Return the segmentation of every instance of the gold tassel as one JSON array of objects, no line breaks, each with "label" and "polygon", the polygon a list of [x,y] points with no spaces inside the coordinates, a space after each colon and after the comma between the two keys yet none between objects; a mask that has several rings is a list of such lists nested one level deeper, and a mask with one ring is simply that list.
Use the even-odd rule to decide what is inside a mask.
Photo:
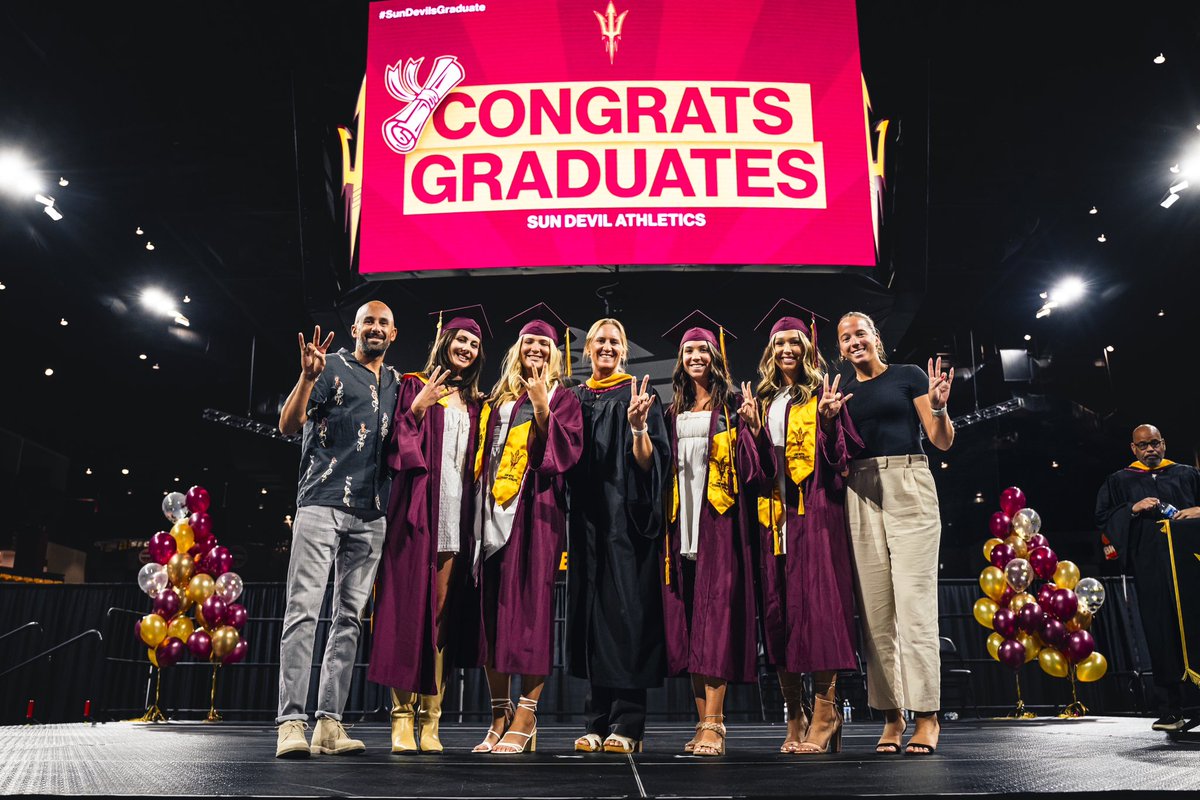
[{"label": "gold tassel", "polygon": [[566,374],[567,378],[570,378],[572,374],[572,359],[570,343],[570,329],[568,325],[565,330],[565,360]]},{"label": "gold tassel", "polygon": [[443,312],[439,310],[437,323],[435,335],[435,339],[440,336],[442,330],[443,320]]},{"label": "gold tassel", "polygon": [[669,586],[670,584],[670,567],[669,544],[668,542],[665,547],[664,562],[665,584]]}]

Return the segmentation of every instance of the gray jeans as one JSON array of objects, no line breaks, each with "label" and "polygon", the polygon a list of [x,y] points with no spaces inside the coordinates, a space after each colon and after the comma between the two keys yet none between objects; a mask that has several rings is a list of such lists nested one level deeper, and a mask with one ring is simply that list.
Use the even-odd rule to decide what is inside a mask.
[{"label": "gray jeans", "polygon": [[305,506],[298,509],[292,528],[292,545],[287,582],[287,602],[280,645],[280,675],[277,725],[285,721],[307,719],[306,706],[312,667],[312,658],[317,624],[331,565],[334,570],[331,625],[322,661],[316,716],[340,720],[350,688],[361,625],[360,618],[369,598],[382,551],[387,520],[383,518],[367,521],[351,512],[332,507]]}]

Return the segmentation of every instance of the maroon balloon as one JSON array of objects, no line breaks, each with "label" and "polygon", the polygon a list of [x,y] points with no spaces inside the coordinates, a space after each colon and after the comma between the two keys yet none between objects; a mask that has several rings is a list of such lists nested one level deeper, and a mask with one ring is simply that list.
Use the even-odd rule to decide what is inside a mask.
[{"label": "maroon balloon", "polygon": [[993,629],[1006,639],[1010,639],[1016,636],[1017,631],[1016,620],[1016,615],[1010,608],[1000,608],[995,613],[993,619]]},{"label": "maroon balloon", "polygon": [[204,566],[204,571],[216,578],[228,571],[233,567],[233,557],[229,550],[223,546],[218,546],[212,548],[205,557],[203,562]]},{"label": "maroon balloon", "polygon": [[175,637],[168,637],[159,644],[156,650],[156,656],[160,668],[164,668],[172,666],[180,661],[186,651],[186,647],[183,641]]},{"label": "maroon balloon", "polygon": [[248,650],[248,643],[244,640],[239,640],[233,649],[222,660],[222,664],[227,665],[235,664],[244,660]]},{"label": "maroon balloon", "polygon": [[212,533],[212,524],[211,517],[206,512],[198,512],[190,514],[188,522],[193,531],[196,540],[205,539],[209,537]]},{"label": "maroon balloon", "polygon": [[151,537],[148,544],[148,552],[152,561],[159,564],[165,565],[177,551],[177,542],[168,532],[158,532]]},{"label": "maroon balloon", "polygon": [[212,647],[211,638],[208,632],[201,629],[202,630],[195,630],[189,637],[187,641],[187,646],[193,656],[200,660],[207,660],[211,657]]},{"label": "maroon balloon", "polygon": [[1010,534],[1011,522],[1011,517],[1003,512],[996,512],[990,517],[989,529],[992,537],[1003,539],[1007,538]]},{"label": "maroon balloon", "polygon": [[1019,488],[1015,486],[1010,486],[1002,491],[999,498],[1001,510],[1010,517],[1014,516],[1017,512],[1026,506],[1026,497],[1023,491]]},{"label": "maroon balloon", "polygon": [[154,599],[153,605],[154,613],[169,621],[173,617],[179,612],[181,605],[181,601],[179,596],[172,588],[168,587],[159,593]]},{"label": "maroon balloon", "polygon": [[142,622],[140,618],[135,622],[134,629],[134,634],[135,640],[144,645],[144,641],[142,640],[141,633]]},{"label": "maroon balloon", "polygon": [[1050,580],[1053,576],[1058,564],[1057,556],[1050,548],[1043,546],[1030,549],[1028,560],[1035,575],[1042,580]]},{"label": "maroon balloon", "polygon": [[1016,595],[1016,593],[1011,586],[1006,585],[1001,598],[998,602],[998,605],[1005,608],[1008,608],[1012,600]]},{"label": "maroon balloon", "polygon": [[197,567],[201,567],[199,560],[208,553],[211,549],[217,545],[217,540],[215,536],[210,535],[204,538],[197,538],[192,548],[188,551],[197,561]]},{"label": "maroon balloon", "polygon": [[1049,547],[1049,542],[1046,536],[1038,533],[1031,536],[1029,540],[1026,542],[1027,546],[1030,551],[1039,547]]},{"label": "maroon balloon", "polygon": [[1008,563],[1016,557],[1015,550],[1009,545],[1003,542],[994,546],[991,553],[990,561],[992,565],[1002,570],[1005,568]]},{"label": "maroon balloon", "polygon": [[201,486],[196,485],[191,487],[186,494],[186,504],[189,511],[193,513],[197,513],[201,514],[207,512],[210,505],[210,498],[208,490]]},{"label": "maroon balloon", "polygon": [[1002,663],[1014,670],[1018,670],[1025,662],[1026,651],[1024,646],[1020,641],[1013,639],[1008,639],[1001,643],[998,649],[998,660]]},{"label": "maroon balloon", "polygon": [[1067,637],[1064,653],[1070,663],[1074,664],[1079,662],[1091,655],[1095,648],[1095,640],[1087,630],[1078,630],[1070,633]]},{"label": "maroon balloon", "polygon": [[201,608],[204,619],[208,627],[214,629],[224,624],[225,618],[227,611],[227,603],[215,593],[203,601]]},{"label": "maroon balloon", "polygon": [[241,631],[248,619],[248,613],[243,605],[235,603],[227,604],[224,620],[225,624],[231,625],[236,629]]},{"label": "maroon balloon", "polygon": [[1017,623],[1019,628],[1028,633],[1033,634],[1040,631],[1044,623],[1046,615],[1039,603],[1035,601],[1026,603],[1019,611]]},{"label": "maroon balloon", "polygon": [[1072,590],[1059,588],[1052,595],[1049,608],[1051,614],[1060,621],[1066,623],[1078,612],[1078,598]]},{"label": "maroon balloon", "polygon": [[1052,596],[1058,587],[1052,583],[1046,583],[1039,589],[1036,600],[1042,607],[1044,611],[1048,610]]},{"label": "maroon balloon", "polygon": [[1065,644],[1068,634],[1065,624],[1059,620],[1047,615],[1041,630],[1041,637],[1047,644],[1057,648],[1061,648]]}]

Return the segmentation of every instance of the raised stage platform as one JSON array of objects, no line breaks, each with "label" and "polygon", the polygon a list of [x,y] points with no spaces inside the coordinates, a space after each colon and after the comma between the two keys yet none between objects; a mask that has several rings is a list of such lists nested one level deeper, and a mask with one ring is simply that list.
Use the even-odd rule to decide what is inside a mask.
[{"label": "raised stage platform", "polygon": [[1102,717],[1075,720],[961,721],[945,723],[938,753],[930,756],[875,756],[872,749],[880,728],[876,722],[848,725],[842,754],[801,757],[778,754],[782,725],[733,725],[726,758],[705,759],[678,754],[692,729],[684,725],[651,725],[645,752],[634,756],[574,754],[570,748],[578,726],[547,726],[540,729],[538,753],[524,756],[482,756],[468,751],[481,737],[482,726],[443,725],[444,755],[391,756],[386,725],[354,725],[351,734],[366,741],[369,751],[359,756],[318,756],[299,761],[275,760],[273,727],[223,723],[119,723],[0,727],[0,793],[185,797],[221,795],[403,797],[703,797],[813,795],[904,795],[1046,793],[1089,793],[1115,791],[1200,791],[1200,738],[1187,734],[1172,738],[1150,730],[1150,719]]}]

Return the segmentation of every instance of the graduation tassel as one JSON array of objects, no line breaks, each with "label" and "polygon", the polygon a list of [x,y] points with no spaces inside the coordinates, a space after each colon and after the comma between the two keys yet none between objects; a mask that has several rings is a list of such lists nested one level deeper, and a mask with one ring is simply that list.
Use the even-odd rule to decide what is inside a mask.
[{"label": "graduation tassel", "polygon": [[819,365],[819,354],[817,332],[817,325],[815,315],[810,315],[810,329],[812,333],[812,359],[814,371],[816,371]]},{"label": "graduation tassel", "polygon": [[570,378],[572,374],[572,359],[570,341],[570,328],[568,325],[565,329],[565,357],[566,377]]}]

